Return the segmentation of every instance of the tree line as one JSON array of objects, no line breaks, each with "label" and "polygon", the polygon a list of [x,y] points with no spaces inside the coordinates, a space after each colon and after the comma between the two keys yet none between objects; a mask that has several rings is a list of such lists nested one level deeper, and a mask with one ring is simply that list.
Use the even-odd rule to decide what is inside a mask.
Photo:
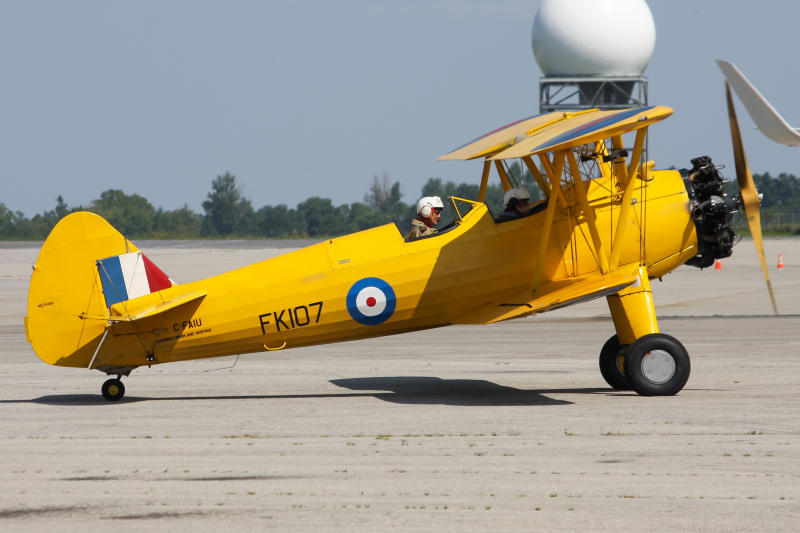
[{"label": "tree line", "polygon": [[[419,195],[408,204],[404,202],[399,182],[392,182],[387,175],[374,177],[362,201],[335,206],[330,199],[313,196],[292,208],[285,204],[267,205],[255,210],[250,200],[244,197],[241,185],[234,174],[227,172],[212,180],[211,189],[202,205],[203,213],[196,213],[186,205],[173,211],[156,208],[145,198],[137,194],[128,195],[121,190],[109,189],[86,206],[69,207],[59,195],[53,209],[27,219],[21,211],[14,212],[0,202],[0,240],[44,240],[60,219],[75,211],[88,211],[100,215],[128,238],[137,239],[286,238],[321,238],[338,236],[395,222],[402,234],[409,232],[411,220],[416,216],[416,201],[423,196],[440,196],[445,204],[442,225],[453,219],[454,215],[446,198],[452,196],[474,200],[478,197],[479,185],[444,181],[440,178],[429,178]],[[487,203],[494,212],[502,210],[503,188],[496,183],[487,188]],[[519,171],[519,167],[512,167],[511,171]]]},{"label": "tree line", "polygon": [[[765,235],[800,235],[800,179],[792,174],[780,173],[776,178],[767,173],[753,175],[754,183],[758,191],[762,196],[760,209],[762,229]],[[734,228],[737,234],[751,235],[743,211],[735,221]],[[733,178],[730,183],[726,184],[726,193],[732,195],[739,195],[738,183]]]},{"label": "tree line", "polygon": [[[402,234],[409,232],[411,220],[416,216],[416,201],[423,196],[440,196],[446,205],[440,225],[444,226],[456,217],[446,198],[452,196],[472,200],[478,199],[479,184],[445,182],[440,178],[429,178],[418,195],[405,204],[399,182],[392,182],[387,175],[374,177],[362,201],[334,206],[330,199],[313,196],[291,208],[285,204],[269,205],[256,209],[244,195],[235,175],[227,172],[212,180],[211,189],[202,205],[204,213],[195,213],[187,205],[175,210],[156,208],[145,198],[137,194],[127,195],[121,190],[112,189],[103,192],[87,206],[69,207],[59,195],[53,209],[27,219],[20,211],[14,212],[0,202],[0,240],[44,240],[60,218],[76,211],[89,211],[100,215],[127,237],[137,239],[278,238],[321,238],[338,236],[391,223],[395,223]],[[800,213],[800,179],[793,175],[783,173],[775,178],[766,173],[754,175],[756,186],[763,195],[762,213],[767,216],[776,212]],[[486,203],[495,215],[502,211],[504,191],[499,184],[490,184],[486,193]],[[525,179],[534,202],[542,196],[526,169]],[[520,167],[515,162],[509,169],[512,176],[520,176]],[[737,194],[735,182],[727,186],[730,194]],[[788,228],[785,232],[800,233],[800,226]]]}]

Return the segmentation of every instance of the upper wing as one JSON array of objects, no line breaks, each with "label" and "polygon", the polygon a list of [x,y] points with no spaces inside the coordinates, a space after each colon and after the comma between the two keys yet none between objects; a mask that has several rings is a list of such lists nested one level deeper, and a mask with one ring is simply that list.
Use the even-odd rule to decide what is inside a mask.
[{"label": "upper wing", "polygon": [[542,126],[561,119],[565,113],[556,112],[547,114],[533,116],[513,122],[485,134],[438,158],[437,160],[468,160],[496,153],[513,145],[519,137],[525,138],[525,134]]},{"label": "upper wing", "polygon": [[563,122],[538,131],[527,139],[492,157],[492,159],[511,159],[546,152],[566,149],[618,135],[643,128],[670,116],[674,110],[664,106],[651,106],[618,111],[596,111],[573,115]]},{"label": "upper wing", "polygon": [[571,113],[552,113],[535,117],[506,126],[483,136],[440,158],[438,160],[469,159],[485,156],[491,159],[511,159],[578,146],[643,128],[670,116],[674,110],[663,106],[652,106],[624,110],[602,111],[595,109]]},{"label": "upper wing", "polygon": [[728,61],[718,59],[717,62],[731,86],[732,86],[760,131],[770,139],[778,143],[791,146],[800,146],[800,134],[787,123],[738,69],[735,65]]}]

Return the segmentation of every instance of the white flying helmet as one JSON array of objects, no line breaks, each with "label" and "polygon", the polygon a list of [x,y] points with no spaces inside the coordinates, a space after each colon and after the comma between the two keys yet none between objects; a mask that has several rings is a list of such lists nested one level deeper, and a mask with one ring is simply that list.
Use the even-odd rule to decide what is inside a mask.
[{"label": "white flying helmet", "polygon": [[441,199],[437,196],[430,197],[425,197],[419,200],[417,207],[417,213],[423,217],[427,218],[431,216],[433,210],[441,211],[443,208],[443,204]]},{"label": "white flying helmet", "polygon": [[519,200],[528,202],[531,198],[530,195],[526,189],[522,187],[512,188],[507,191],[504,196],[504,204],[508,206],[510,199],[515,198]]}]

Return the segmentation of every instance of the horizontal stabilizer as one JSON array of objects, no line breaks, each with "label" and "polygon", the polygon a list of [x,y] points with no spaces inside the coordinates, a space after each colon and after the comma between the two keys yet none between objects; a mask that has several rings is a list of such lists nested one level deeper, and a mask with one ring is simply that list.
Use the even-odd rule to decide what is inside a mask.
[{"label": "horizontal stabilizer", "polygon": [[637,282],[637,278],[633,275],[619,274],[593,275],[583,278],[573,278],[540,285],[533,299],[525,300],[531,296],[527,290],[520,293],[520,299],[507,298],[502,301],[492,302],[453,321],[456,324],[487,324],[549,311],[588,301],[613,294]]},{"label": "horizontal stabilizer", "polygon": [[194,291],[175,296],[168,300],[154,304],[148,304],[141,308],[131,307],[136,302],[129,302],[126,308],[120,305],[111,306],[109,314],[97,315],[81,314],[81,318],[89,320],[132,322],[153,316],[182,306],[206,296],[208,292]]},{"label": "horizontal stabilizer", "polygon": [[733,63],[725,60],[716,60],[731,86],[737,94],[760,131],[767,137],[777,143],[792,146],[800,146],[800,131],[791,127],[783,118],[738,69]]}]

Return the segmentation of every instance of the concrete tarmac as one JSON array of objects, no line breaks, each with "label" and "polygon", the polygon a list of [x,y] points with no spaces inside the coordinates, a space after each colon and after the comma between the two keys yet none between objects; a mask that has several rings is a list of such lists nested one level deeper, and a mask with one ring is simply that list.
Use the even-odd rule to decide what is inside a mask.
[{"label": "concrete tarmac", "polygon": [[[143,368],[124,379],[128,393],[118,404],[104,401],[98,389],[106,377],[98,372],[47,366],[34,355],[22,328],[30,266],[39,254],[36,245],[0,246],[0,527],[4,531],[209,531],[213,530],[370,531],[391,527],[403,531],[796,531],[800,516],[800,239],[768,239],[765,246],[781,317],[774,317],[752,243],[743,241],[719,271],[683,267],[653,285],[661,331],[679,338],[692,356],[692,373],[686,388],[675,397],[646,398],[608,388],[597,369],[598,350],[614,331],[604,299],[538,316],[489,326],[457,326],[366,341]],[[288,251],[249,244],[206,247],[199,243],[142,249],[177,282],[198,279]],[[779,252],[785,268],[775,269]]]}]

